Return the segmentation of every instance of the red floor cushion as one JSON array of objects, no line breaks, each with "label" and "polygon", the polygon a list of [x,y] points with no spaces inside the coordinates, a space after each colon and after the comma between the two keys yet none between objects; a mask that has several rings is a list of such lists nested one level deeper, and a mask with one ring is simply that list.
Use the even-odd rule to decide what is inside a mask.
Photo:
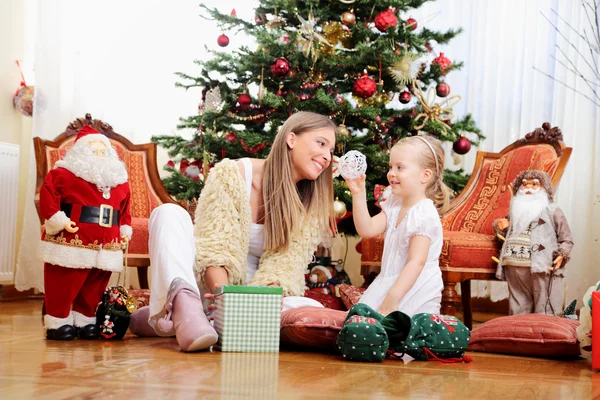
[{"label": "red floor cushion", "polygon": [[318,349],[336,352],[335,341],[344,323],[347,313],[343,311],[316,307],[299,307],[299,308],[288,310],[283,312],[281,318],[281,325],[280,338],[282,345],[297,349]]},{"label": "red floor cushion", "polygon": [[473,351],[553,358],[558,357],[578,357],[580,353],[576,330],[580,322],[560,317],[537,314],[522,314],[493,319],[477,327],[472,331],[468,351]]}]

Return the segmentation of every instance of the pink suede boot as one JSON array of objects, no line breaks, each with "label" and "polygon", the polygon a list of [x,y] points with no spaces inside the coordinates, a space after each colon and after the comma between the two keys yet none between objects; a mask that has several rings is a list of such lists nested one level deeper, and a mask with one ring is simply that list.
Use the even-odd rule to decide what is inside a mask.
[{"label": "pink suede boot", "polygon": [[194,290],[187,288],[182,288],[174,298],[173,303],[172,319],[177,340],[179,345],[184,352],[191,352],[206,349],[215,344],[219,337],[204,313],[202,303],[199,294]]},{"label": "pink suede boot", "polygon": [[200,296],[194,288],[184,280],[180,278],[175,278],[170,285],[165,305],[163,310],[164,316],[156,321],[155,329],[157,334],[161,336],[171,336],[175,334],[178,343],[183,351],[190,352],[206,349],[215,344],[218,339],[218,335],[210,323],[204,312]]}]

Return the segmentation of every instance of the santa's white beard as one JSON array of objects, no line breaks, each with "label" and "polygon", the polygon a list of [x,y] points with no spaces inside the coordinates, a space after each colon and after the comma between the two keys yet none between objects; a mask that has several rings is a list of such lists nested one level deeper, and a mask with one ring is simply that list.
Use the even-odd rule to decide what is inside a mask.
[{"label": "santa's white beard", "polygon": [[108,155],[104,158],[89,154],[89,148],[81,147],[77,148],[74,146],[66,155],[63,160],[57,161],[56,166],[64,168],[70,171],[78,177],[96,185],[100,191],[104,192],[123,183],[127,182],[128,178],[127,171],[124,163],[118,157],[115,151],[111,148]]},{"label": "santa's white beard", "polygon": [[524,231],[531,222],[539,218],[544,208],[548,206],[549,200],[545,190],[539,189],[536,191],[532,191],[533,193],[528,195],[518,191],[516,195],[511,202],[510,211],[510,222],[512,226],[512,231],[516,233],[520,233]]}]

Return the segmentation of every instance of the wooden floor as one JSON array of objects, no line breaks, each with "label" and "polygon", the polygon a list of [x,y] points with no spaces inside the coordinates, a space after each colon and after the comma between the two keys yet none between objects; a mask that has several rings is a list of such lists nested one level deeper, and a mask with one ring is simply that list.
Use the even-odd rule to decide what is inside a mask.
[{"label": "wooden floor", "polygon": [[41,302],[37,300],[0,303],[0,399],[33,399],[110,398],[129,399],[258,398],[262,399],[345,398],[486,399],[590,399],[600,397],[600,374],[592,374],[586,360],[558,361],[477,353],[470,353],[474,361],[470,364],[441,364],[437,362],[411,362],[407,364],[397,360],[387,360],[382,364],[355,363],[342,361],[338,355],[284,351],[278,354],[239,354],[212,352],[189,354],[180,352],[175,340],[170,338],[137,338],[130,335],[120,342],[97,341],[52,342],[44,339],[40,315]]}]

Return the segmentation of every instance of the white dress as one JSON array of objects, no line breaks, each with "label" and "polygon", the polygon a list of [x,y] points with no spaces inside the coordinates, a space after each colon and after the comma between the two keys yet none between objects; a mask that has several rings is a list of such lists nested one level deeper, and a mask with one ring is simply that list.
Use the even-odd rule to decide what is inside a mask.
[{"label": "white dress", "polygon": [[443,284],[439,263],[439,258],[442,247],[442,228],[438,212],[432,201],[428,198],[420,201],[411,208],[396,228],[398,215],[402,207],[400,198],[392,194],[381,205],[387,217],[387,222],[381,268],[381,272],[368,288],[360,299],[360,303],[364,303],[376,310],[380,307],[390,289],[394,284],[407,263],[410,239],[417,234],[429,237],[431,241],[426,264],[412,287],[399,302],[397,309],[410,316],[420,313],[440,314],[440,310]]}]

